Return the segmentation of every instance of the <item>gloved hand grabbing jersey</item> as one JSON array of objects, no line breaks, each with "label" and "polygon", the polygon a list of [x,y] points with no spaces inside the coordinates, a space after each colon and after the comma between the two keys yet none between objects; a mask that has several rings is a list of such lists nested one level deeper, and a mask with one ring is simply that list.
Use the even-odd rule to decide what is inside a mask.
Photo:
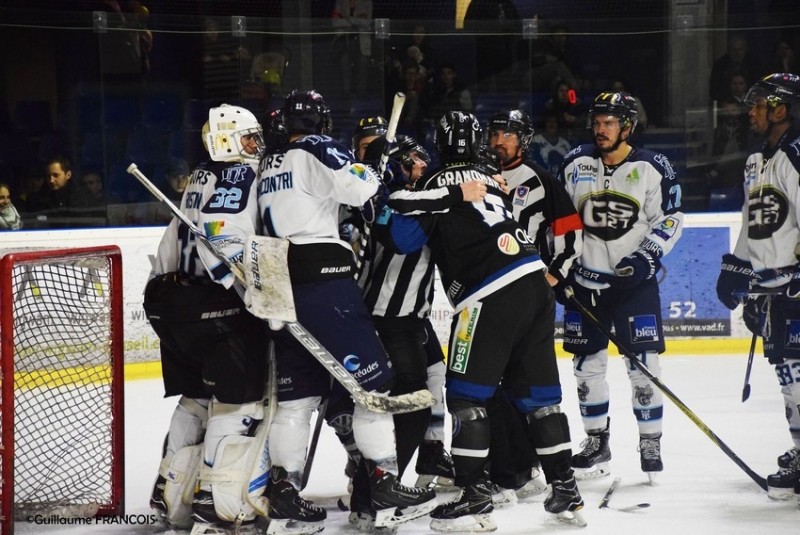
[{"label": "gloved hand grabbing jersey", "polygon": [[380,219],[382,213],[389,210],[387,205],[390,193],[389,190],[385,184],[381,182],[378,189],[377,193],[366,202],[360,209],[363,218],[366,224],[371,225]]},{"label": "gloved hand grabbing jersey", "polygon": [[732,254],[725,254],[722,258],[721,269],[716,286],[716,290],[718,298],[728,309],[733,310],[741,303],[740,299],[733,296],[733,292],[738,291],[748,291],[752,280],[757,280],[758,277],[753,270],[752,265],[749,261],[740,259]]},{"label": "gloved hand grabbing jersey", "polygon": [[661,267],[660,259],[654,254],[644,249],[638,249],[638,250],[622,259],[614,268],[616,277],[610,283],[613,288],[620,289],[627,289],[635,287],[644,281],[653,277]]}]

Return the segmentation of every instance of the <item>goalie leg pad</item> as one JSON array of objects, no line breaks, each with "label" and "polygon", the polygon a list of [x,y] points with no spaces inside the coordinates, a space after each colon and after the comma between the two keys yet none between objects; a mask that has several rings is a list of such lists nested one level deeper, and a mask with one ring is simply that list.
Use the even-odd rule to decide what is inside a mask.
[{"label": "goalie leg pad", "polygon": [[247,491],[244,487],[249,481],[249,472],[251,461],[251,452],[256,441],[255,437],[250,437],[238,435],[229,435],[220,440],[216,449],[216,454],[213,465],[200,468],[199,473],[199,481],[201,488],[210,488],[216,515],[222,522],[248,522],[255,519],[256,510],[245,497]]},{"label": "goalie leg pad", "polygon": [[302,474],[304,468],[307,446],[309,442],[311,414],[319,405],[322,398],[318,396],[279,402],[269,433],[269,454],[273,465],[283,467],[290,473]]},{"label": "goalie leg pad", "polygon": [[603,349],[595,353],[589,354],[577,354],[573,359],[573,369],[577,384],[577,390],[584,429],[588,432],[605,428],[609,407],[609,387],[606,377],[608,362],[607,349]]},{"label": "goalie leg pad", "polygon": [[207,466],[214,466],[214,462],[217,457],[218,446],[223,438],[233,435],[252,435],[252,432],[264,416],[263,405],[260,401],[243,404],[230,404],[222,403],[212,398],[209,408],[209,417],[204,444],[204,461]]},{"label": "goalie leg pad", "polygon": [[[663,399],[663,393],[626,357],[624,360],[627,364],[627,370],[631,385],[631,392],[633,412],[636,417],[640,436],[657,435],[662,433]],[[658,378],[661,372],[659,356],[656,351],[647,351],[636,356]]]},{"label": "goalie leg pad", "polygon": [[187,529],[192,526],[191,513],[191,503],[200,468],[203,448],[201,444],[182,448],[175,453],[170,460],[162,459],[159,469],[159,476],[164,479],[163,502],[166,508],[166,512],[163,518],[172,528]]},{"label": "goalie leg pad", "polygon": [[208,399],[195,399],[182,396],[173,412],[167,437],[166,446],[164,457],[168,459],[182,448],[202,443],[208,419]]}]

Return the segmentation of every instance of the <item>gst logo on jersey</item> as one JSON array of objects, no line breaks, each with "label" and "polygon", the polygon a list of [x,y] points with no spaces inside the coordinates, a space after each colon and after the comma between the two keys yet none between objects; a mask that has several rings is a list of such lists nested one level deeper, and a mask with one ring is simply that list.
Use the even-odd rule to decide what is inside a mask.
[{"label": "gst logo on jersey", "polygon": [[582,337],[582,322],[580,313],[573,311],[567,311],[565,314],[564,323],[564,328],[565,336],[568,334],[573,336]]},{"label": "gst logo on jersey", "polygon": [[579,213],[584,224],[584,231],[606,241],[618,239],[628,232],[638,220],[640,207],[636,199],[611,191],[604,191],[600,192],[593,192],[581,198],[578,208]]},{"label": "gst logo on jersey", "polygon": [[572,174],[571,180],[573,184],[584,181],[595,182],[598,169],[596,166],[587,164],[578,163],[576,164]]},{"label": "gst logo on jersey", "polygon": [[770,185],[752,190],[748,198],[748,238],[757,240],[770,238],[774,233],[784,225],[788,216],[788,201],[783,192]]},{"label": "gst logo on jersey", "polygon": [[224,182],[228,182],[234,185],[245,180],[248,169],[250,169],[249,166],[237,166],[239,165],[229,167],[223,170],[221,180]]},{"label": "gst logo on jersey", "polygon": [[501,252],[507,255],[515,255],[520,252],[520,248],[519,244],[516,239],[509,234],[505,233],[498,237],[497,242],[498,247]]},{"label": "gst logo on jersey", "polygon": [[518,186],[515,191],[513,202],[514,205],[523,206],[526,204],[526,198],[529,192],[530,188],[523,186]]},{"label": "gst logo on jersey", "polygon": [[292,171],[287,171],[277,174],[264,177],[258,182],[258,196],[279,191],[293,188],[293,178]]},{"label": "gst logo on jersey", "polygon": [[639,343],[659,340],[659,336],[656,319],[655,315],[642,315],[629,318],[629,325],[631,336],[631,341],[634,343]]},{"label": "gst logo on jersey", "polygon": [[188,192],[185,198],[184,209],[200,209],[202,205],[202,199],[203,197],[201,192]]}]

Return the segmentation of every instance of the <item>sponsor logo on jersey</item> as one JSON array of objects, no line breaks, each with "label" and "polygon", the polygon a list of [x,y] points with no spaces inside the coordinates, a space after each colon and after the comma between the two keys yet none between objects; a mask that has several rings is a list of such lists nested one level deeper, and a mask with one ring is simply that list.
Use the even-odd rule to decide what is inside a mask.
[{"label": "sponsor logo on jersey", "polygon": [[590,182],[595,182],[598,170],[597,166],[580,163],[576,163],[572,173],[571,181],[574,184],[585,181]]},{"label": "sponsor logo on jersey", "polygon": [[581,313],[574,311],[566,311],[564,321],[564,328],[565,340],[567,335],[581,337],[583,336],[582,331],[582,322]]},{"label": "sponsor logo on jersey", "polygon": [[464,374],[467,370],[474,330],[476,326],[481,310],[482,304],[478,304],[470,308],[462,310],[459,314],[458,322],[456,328],[456,332],[448,361],[449,369],[454,372]]},{"label": "sponsor logo on jersey", "polygon": [[675,234],[679,226],[677,219],[670,217],[660,223],[660,224],[657,228],[653,229],[653,234],[658,236],[665,241],[671,239]]},{"label": "sponsor logo on jersey", "polygon": [[629,318],[629,326],[631,333],[631,339],[633,343],[638,343],[655,341],[659,340],[658,328],[655,315],[640,315]]},{"label": "sponsor logo on jersey", "polygon": [[745,166],[744,171],[745,179],[745,183],[748,184],[756,180],[757,176],[757,164],[754,162],[748,162]]},{"label": "sponsor logo on jersey", "polygon": [[354,378],[359,379],[363,377],[368,375],[378,369],[379,365],[376,361],[364,368],[360,369],[352,374]]},{"label": "sponsor logo on jersey", "polygon": [[504,233],[498,237],[497,242],[498,247],[501,252],[507,255],[517,255],[520,251],[520,247],[518,242],[512,235],[508,233]]},{"label": "sponsor logo on jersey", "polygon": [[786,329],[786,333],[784,345],[786,349],[792,349],[796,350],[800,349],[800,320],[787,320]]},{"label": "sponsor logo on jersey", "polygon": [[219,236],[225,223],[224,221],[213,221],[204,223],[205,236],[209,237]]},{"label": "sponsor logo on jersey", "polygon": [[231,316],[237,315],[241,313],[240,307],[231,309],[202,313],[200,319],[204,320],[209,319],[221,318]]},{"label": "sponsor logo on jersey", "polygon": [[620,238],[632,229],[639,217],[640,206],[635,198],[612,191],[601,191],[591,193],[582,197],[578,207],[578,212],[584,225],[584,232],[594,235],[604,241],[612,241]]},{"label": "sponsor logo on jersey", "polygon": [[343,360],[343,364],[346,369],[352,373],[359,369],[360,365],[360,359],[355,355],[351,355],[346,356]]},{"label": "sponsor logo on jersey", "polygon": [[526,203],[526,198],[529,192],[530,188],[523,186],[518,186],[515,191],[513,202],[514,205],[524,206]]},{"label": "sponsor logo on jersey", "polygon": [[788,216],[789,208],[788,200],[783,192],[771,185],[766,185],[750,192],[748,200],[749,219],[748,228],[748,238],[754,240],[768,239],[784,225]]},{"label": "sponsor logo on jersey", "polygon": [[638,172],[638,171],[635,167],[631,172],[627,174],[625,178],[625,182],[632,184],[637,184],[640,182],[640,178]]},{"label": "sponsor logo on jersey", "polygon": [[368,178],[366,166],[360,163],[352,163],[349,170],[350,174],[354,175],[361,180],[365,180]]}]

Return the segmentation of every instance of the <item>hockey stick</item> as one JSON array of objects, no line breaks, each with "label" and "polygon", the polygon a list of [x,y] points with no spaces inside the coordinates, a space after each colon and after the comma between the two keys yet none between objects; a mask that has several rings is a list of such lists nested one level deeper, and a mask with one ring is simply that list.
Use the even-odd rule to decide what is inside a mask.
[{"label": "hockey stick", "polygon": [[[404,93],[399,92],[394,95],[393,105],[387,129],[385,146],[379,162],[378,171],[378,178],[382,181],[388,163],[390,150],[395,140],[396,132],[406,97]],[[363,268],[364,260],[371,232],[371,224],[364,221],[364,230],[361,235],[359,243],[359,248],[356,258],[356,266],[353,279],[358,280],[361,274]]]},{"label": "hockey stick", "polygon": [[608,505],[612,495],[619,486],[621,482],[621,477],[616,477],[601,501],[599,508],[602,509],[609,509],[622,512],[631,512],[650,507],[650,503],[641,503],[619,508],[613,508]]},{"label": "hockey stick", "polygon": [[300,490],[303,490],[307,485],[318,444],[322,426],[327,409],[329,400],[327,396],[318,409],[318,413],[308,450],[306,456],[306,460],[303,472]]},{"label": "hockey stick", "polygon": [[742,393],[742,401],[743,403],[750,397],[751,387],[749,383],[749,380],[751,372],[758,335],[754,333],[751,341],[746,369],[746,371]]},{"label": "hockey stick", "polygon": [[[367,392],[350,373],[346,370],[324,346],[297,321],[288,321],[283,324],[289,333],[307,349],[350,394],[356,403],[373,412],[384,413],[401,413],[417,411],[434,405],[436,400],[428,390],[420,390],[406,394],[394,396],[385,396]],[[243,269],[216,249],[213,244],[191,220],[181,211],[132,163],[126,170],[138,180],[157,198],[168,206],[173,213],[203,245],[231,270],[239,282],[246,285]],[[271,318],[259,318],[267,321]]]},{"label": "hockey stick", "polygon": [[[696,425],[732,460],[757,484],[766,492],[767,488],[766,479],[757,474],[748,466],[682,401],[656,376],[640,361],[634,353],[624,346],[615,334],[608,328],[576,297],[571,286],[567,285],[564,289],[564,294],[571,303],[612,342],[616,345],[621,353],[625,356],[660,390]],[[555,271],[555,276],[563,282],[563,277]]]}]

